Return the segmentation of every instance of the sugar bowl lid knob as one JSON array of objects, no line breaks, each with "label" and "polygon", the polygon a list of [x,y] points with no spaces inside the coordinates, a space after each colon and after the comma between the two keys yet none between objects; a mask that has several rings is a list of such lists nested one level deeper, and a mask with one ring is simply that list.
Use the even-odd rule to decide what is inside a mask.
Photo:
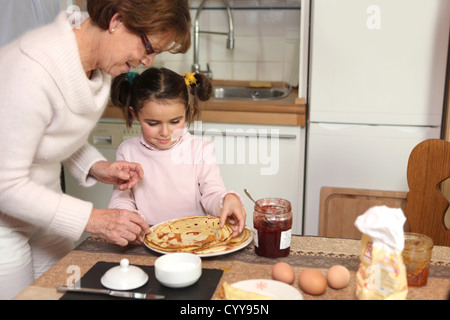
[{"label": "sugar bowl lid knob", "polygon": [[120,264],[121,270],[125,272],[128,268],[129,264],[129,260],[127,259],[122,259],[120,262]]}]

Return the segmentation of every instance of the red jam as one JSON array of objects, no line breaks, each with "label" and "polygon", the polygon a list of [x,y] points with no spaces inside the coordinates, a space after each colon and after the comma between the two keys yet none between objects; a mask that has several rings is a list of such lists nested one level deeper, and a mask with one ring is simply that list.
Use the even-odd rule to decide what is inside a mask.
[{"label": "red jam", "polygon": [[407,280],[408,286],[415,287],[425,286],[427,284],[429,269],[429,264],[432,256],[433,244],[433,240],[429,237],[425,235],[416,233],[406,232],[405,235],[405,245],[402,254],[407,273]]},{"label": "red jam", "polygon": [[284,257],[290,253],[290,249],[292,222],[292,218],[291,205],[289,201],[283,199],[273,198],[267,198],[256,201],[253,218],[254,223],[255,235],[254,241],[255,243],[255,252],[257,255],[271,258]]}]

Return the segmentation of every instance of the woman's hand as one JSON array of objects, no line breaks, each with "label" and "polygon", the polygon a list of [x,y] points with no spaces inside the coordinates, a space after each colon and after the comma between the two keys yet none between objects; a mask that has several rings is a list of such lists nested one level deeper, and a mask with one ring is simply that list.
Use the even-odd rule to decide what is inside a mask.
[{"label": "woman's hand", "polygon": [[144,172],[142,168],[139,164],[122,161],[106,162],[108,161],[100,161],[95,163],[90,169],[89,174],[96,178],[99,181],[108,184],[118,185],[119,190],[126,190],[130,189],[137,184],[139,180],[142,180],[144,176]]},{"label": "woman's hand", "polygon": [[246,218],[246,213],[238,197],[230,193],[226,195],[223,202],[223,206],[220,218],[220,227],[223,227],[228,220],[233,231],[233,237],[235,237],[242,233],[243,229],[244,230]]},{"label": "woman's hand", "polygon": [[150,227],[138,213],[120,209],[93,209],[85,231],[99,236],[107,241],[124,247],[130,243],[143,243],[144,240],[142,235],[149,232]]}]

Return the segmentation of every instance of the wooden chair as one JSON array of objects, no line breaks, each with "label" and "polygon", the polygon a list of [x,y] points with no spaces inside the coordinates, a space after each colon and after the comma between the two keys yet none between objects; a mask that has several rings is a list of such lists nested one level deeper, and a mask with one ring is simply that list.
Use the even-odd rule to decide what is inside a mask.
[{"label": "wooden chair", "polygon": [[445,227],[444,216],[449,206],[449,202],[442,193],[439,184],[450,177],[450,143],[444,140],[430,139],[420,143],[411,151],[407,169],[407,177],[409,188],[407,195],[407,201],[404,212],[410,226],[411,231],[427,235],[432,238],[435,245],[439,245],[450,246],[450,231]]},{"label": "wooden chair", "polygon": [[[326,187],[321,187],[320,204],[319,227],[319,236],[340,238],[361,239],[361,233],[354,224],[357,217],[373,206],[379,206],[384,205],[393,208],[404,208],[406,204],[406,192],[399,192],[361,189]],[[403,230],[409,231],[409,227],[406,223]]]}]

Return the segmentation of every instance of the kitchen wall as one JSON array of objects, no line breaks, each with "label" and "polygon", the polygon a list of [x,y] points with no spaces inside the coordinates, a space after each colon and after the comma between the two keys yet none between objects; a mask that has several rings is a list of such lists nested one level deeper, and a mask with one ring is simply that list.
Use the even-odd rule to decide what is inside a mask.
[{"label": "kitchen wall", "polygon": [[[234,18],[235,32],[235,50],[226,50],[226,36],[200,34],[200,48],[199,57],[201,69],[205,71],[207,61],[213,72],[213,79],[241,80],[286,81],[297,87],[298,83],[299,39],[300,20],[300,0],[229,0]],[[210,0],[200,15],[200,30],[226,32],[228,31],[227,15],[221,1]],[[165,53],[157,57],[154,65],[167,67],[181,73],[190,72],[193,61],[193,47],[186,55],[176,55]],[[200,0],[190,0],[192,20],[194,20]]]}]

